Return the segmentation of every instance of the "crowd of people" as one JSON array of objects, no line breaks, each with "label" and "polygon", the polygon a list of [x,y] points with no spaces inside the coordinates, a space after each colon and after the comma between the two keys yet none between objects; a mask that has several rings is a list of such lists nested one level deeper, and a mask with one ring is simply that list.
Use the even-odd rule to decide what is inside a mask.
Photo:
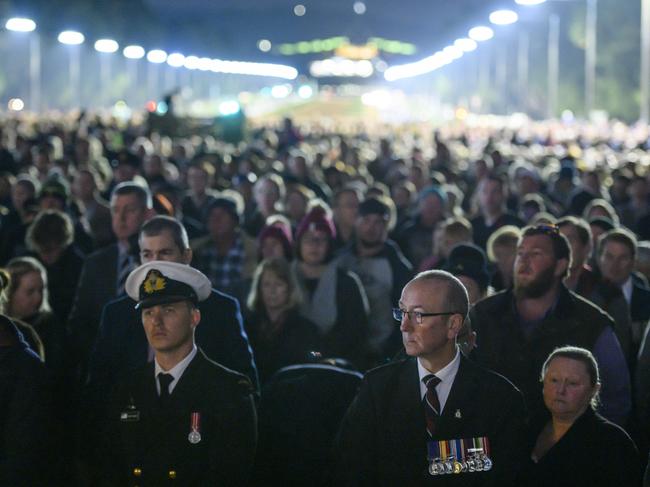
[{"label": "crowd of people", "polygon": [[429,134],[401,129],[336,133],[316,125],[298,128],[289,119],[277,127],[257,127],[237,146],[210,137],[166,138],[133,121],[126,123],[86,115],[73,119],[7,119],[0,121],[0,460],[0,485],[223,485],[423,485],[433,482],[467,485],[640,485],[650,446],[650,161],[648,128],[539,122],[513,128],[505,124],[452,124]]}]

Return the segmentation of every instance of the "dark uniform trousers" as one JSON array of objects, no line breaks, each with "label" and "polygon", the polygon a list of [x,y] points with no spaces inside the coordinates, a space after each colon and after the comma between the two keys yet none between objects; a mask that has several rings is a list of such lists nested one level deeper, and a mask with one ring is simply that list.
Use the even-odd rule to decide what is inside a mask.
[{"label": "dark uniform trousers", "polygon": [[[112,485],[153,486],[177,485],[188,486],[245,485],[251,470],[256,444],[256,417],[252,395],[253,389],[248,378],[211,361],[199,349],[175,387],[167,403],[161,404],[157,393],[153,364],[149,364],[132,376],[131,380],[118,386],[112,398],[108,426],[103,477]],[[193,413],[198,413],[200,441],[193,443],[189,440],[192,424]]]},{"label": "dark uniform trousers", "polygon": [[490,444],[490,457],[493,461],[493,468],[487,472],[473,472],[432,476],[428,471],[426,422],[421,396],[416,359],[411,358],[377,368],[367,373],[360,390],[344,419],[337,443],[337,465],[334,486],[418,486],[422,485],[475,486],[512,486],[525,458],[525,409],[522,394],[503,377],[480,367],[461,356],[461,363],[442,413],[436,424],[435,440],[448,440],[487,437]]}]

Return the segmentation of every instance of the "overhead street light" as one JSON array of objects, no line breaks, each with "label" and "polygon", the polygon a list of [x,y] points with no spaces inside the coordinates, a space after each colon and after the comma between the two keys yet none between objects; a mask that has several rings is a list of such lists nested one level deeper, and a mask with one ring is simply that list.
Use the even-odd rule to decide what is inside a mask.
[{"label": "overhead street light", "polygon": [[184,66],[185,60],[186,59],[184,55],[180,53],[173,53],[169,54],[166,61],[169,66],[176,68]]},{"label": "overhead street light", "polygon": [[68,45],[78,45],[82,44],[85,40],[85,36],[81,33],[76,31],[71,31],[67,30],[69,31],[64,31],[59,34],[57,39],[60,43]]},{"label": "overhead street light", "polygon": [[32,20],[28,18],[15,17],[7,20],[4,27],[8,30],[18,32],[33,32],[36,28],[36,23]]},{"label": "overhead street light", "polygon": [[167,58],[167,53],[164,51],[159,49],[156,49],[149,51],[146,56],[147,60],[152,63],[156,64],[160,64],[165,62]]},{"label": "overhead street light", "polygon": [[494,31],[490,27],[484,26],[478,26],[469,30],[468,35],[469,38],[477,42],[481,42],[486,41],[490,39],[494,36]]},{"label": "overhead street light", "polygon": [[125,57],[129,59],[140,59],[145,56],[145,52],[144,48],[138,45],[129,45],[124,48],[122,52]]},{"label": "overhead street light", "polygon": [[104,53],[112,53],[116,52],[119,48],[119,44],[115,40],[109,39],[99,39],[94,43],[94,47],[96,51]]},{"label": "overhead street light", "polygon": [[455,46],[465,52],[470,52],[476,50],[478,46],[477,42],[471,39],[467,38],[461,38],[454,41],[454,46]]},{"label": "overhead street light", "polygon": [[503,9],[505,10],[498,10],[493,12],[489,15],[489,19],[492,24],[497,25],[509,25],[517,22],[518,18],[517,13],[511,10]]}]

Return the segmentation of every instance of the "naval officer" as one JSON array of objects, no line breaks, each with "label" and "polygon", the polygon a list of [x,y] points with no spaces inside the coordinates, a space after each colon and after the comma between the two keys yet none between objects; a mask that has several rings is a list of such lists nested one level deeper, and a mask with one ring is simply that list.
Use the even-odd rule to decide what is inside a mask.
[{"label": "naval officer", "polygon": [[211,289],[209,280],[200,272],[186,265],[171,262],[153,261],[136,268],[128,277],[125,288],[129,296],[137,302],[147,339],[154,352],[154,361],[141,368],[116,387],[112,396],[108,425],[104,471],[111,485],[163,486],[168,485],[241,485],[246,483],[256,446],[256,418],[252,396],[253,388],[247,377],[210,360],[195,344],[194,336],[202,318],[197,304],[209,297]]},{"label": "naval officer", "polygon": [[392,312],[399,323],[407,358],[377,368],[367,373],[357,396],[350,407],[342,424],[338,439],[336,485],[409,486],[418,485],[513,486],[525,452],[524,440],[525,410],[522,394],[505,378],[472,363],[461,354],[456,344],[456,338],[466,318],[469,305],[467,291],[458,279],[445,271],[428,271],[419,274],[404,287],[398,307]]}]

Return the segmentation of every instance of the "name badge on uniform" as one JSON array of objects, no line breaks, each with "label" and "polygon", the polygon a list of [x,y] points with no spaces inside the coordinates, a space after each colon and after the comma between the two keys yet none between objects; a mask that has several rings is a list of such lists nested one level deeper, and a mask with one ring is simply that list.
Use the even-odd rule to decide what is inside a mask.
[{"label": "name badge on uniform", "polygon": [[490,457],[490,449],[488,437],[475,437],[477,438],[442,440],[436,440],[427,442],[429,468],[428,467],[429,474],[433,476],[449,474],[456,474],[472,472],[488,471],[492,468],[493,463]]},{"label": "name badge on uniform", "polygon": [[120,422],[138,422],[140,419],[140,412],[136,408],[134,402],[132,397],[126,409],[120,413]]},{"label": "name badge on uniform", "polygon": [[201,441],[200,426],[200,412],[191,412],[191,430],[188,436],[188,441],[192,444],[196,444]]}]

